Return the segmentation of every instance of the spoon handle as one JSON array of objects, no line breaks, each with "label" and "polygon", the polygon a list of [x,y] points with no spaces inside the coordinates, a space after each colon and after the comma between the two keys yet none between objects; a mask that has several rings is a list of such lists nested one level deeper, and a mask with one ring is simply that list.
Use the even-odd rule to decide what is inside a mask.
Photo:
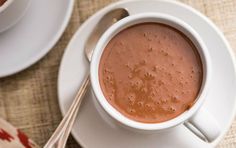
[{"label": "spoon handle", "polygon": [[80,105],[83,97],[87,91],[88,87],[90,83],[89,75],[88,74],[86,78],[83,82],[78,92],[69,109],[65,115],[63,119],[53,134],[48,141],[44,147],[45,148],[51,148],[55,147],[60,148],[64,148],[69,135],[74,123],[77,114],[79,110]]},{"label": "spoon handle", "polygon": [[[88,75],[85,81],[85,85],[83,90],[81,91],[84,91],[80,93],[80,96],[78,96],[78,100],[79,100],[78,104],[75,109],[73,113],[71,115],[68,120],[69,120],[68,123],[69,121],[68,125],[65,130],[63,135],[60,137],[59,144],[57,145],[61,146],[57,148],[64,148],[66,144],[68,138],[70,134],[76,118],[82,101],[82,99],[87,91],[88,87],[88,86],[90,82],[89,76]],[[83,85],[82,86],[83,88]]]}]

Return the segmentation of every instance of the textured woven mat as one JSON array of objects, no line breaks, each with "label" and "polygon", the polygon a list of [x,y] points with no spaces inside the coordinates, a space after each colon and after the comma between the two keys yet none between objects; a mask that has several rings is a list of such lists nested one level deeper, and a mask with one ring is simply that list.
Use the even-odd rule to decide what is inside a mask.
[{"label": "textured woven mat", "polygon": [[[57,96],[57,77],[59,65],[62,56],[65,48],[70,39],[81,23],[85,21],[89,16],[93,14],[99,9],[116,0],[76,0],[73,14],[69,25],[60,40],[55,46],[50,53],[39,62],[26,70],[20,73],[0,80],[0,116],[12,123],[30,136],[37,143],[42,146],[50,136],[62,118],[58,105]],[[224,33],[230,42],[232,47],[236,50],[236,0],[180,0],[183,2],[190,5],[203,13],[213,20]],[[218,148],[236,148],[236,121],[235,121],[225,137],[218,146]],[[67,147],[72,148],[80,147],[78,145],[72,137],[70,137],[68,142]]]}]

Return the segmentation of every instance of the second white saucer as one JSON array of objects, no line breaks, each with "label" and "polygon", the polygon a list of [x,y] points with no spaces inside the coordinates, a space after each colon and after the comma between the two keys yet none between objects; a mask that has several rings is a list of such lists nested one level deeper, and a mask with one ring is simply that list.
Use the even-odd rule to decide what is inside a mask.
[{"label": "second white saucer", "polygon": [[[69,21],[73,8],[74,0],[65,0],[61,1],[55,0],[31,0],[30,5],[26,13],[22,19],[14,26],[8,30],[0,34],[0,78],[13,74],[22,70],[30,66],[36,62],[49,52],[61,36],[65,29]],[[15,2],[26,2],[29,0],[15,0]]]}]

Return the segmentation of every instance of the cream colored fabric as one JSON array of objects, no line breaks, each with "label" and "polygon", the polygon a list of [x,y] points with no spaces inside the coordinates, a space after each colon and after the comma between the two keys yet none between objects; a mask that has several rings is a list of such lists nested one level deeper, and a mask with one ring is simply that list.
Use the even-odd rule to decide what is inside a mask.
[{"label": "cream colored fabric", "polygon": [[[0,116],[19,128],[26,133],[37,143],[42,146],[45,143],[61,120],[61,114],[58,106],[57,95],[57,77],[60,61],[66,46],[72,36],[80,25],[84,21],[98,10],[117,0],[76,0],[73,15],[69,25],[60,40],[55,46],[50,53],[39,62],[26,70],[15,75],[6,78],[0,79]],[[219,28],[223,31],[236,53],[236,0],[182,0],[180,1],[192,6],[207,16],[216,23]],[[228,133],[221,142],[217,148],[236,148],[236,120],[228,132]],[[67,148],[77,148],[78,146],[74,139],[70,137]]]},{"label": "cream colored fabric", "polygon": [[23,133],[13,126],[7,122],[3,119],[0,118],[0,147],[3,148],[24,148],[26,147],[39,148],[36,144]]}]

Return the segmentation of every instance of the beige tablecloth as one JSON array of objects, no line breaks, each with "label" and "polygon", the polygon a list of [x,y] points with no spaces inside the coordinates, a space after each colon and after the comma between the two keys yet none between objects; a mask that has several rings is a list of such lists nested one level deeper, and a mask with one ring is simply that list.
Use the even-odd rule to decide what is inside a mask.
[{"label": "beige tablecloth", "polygon": [[[57,97],[57,77],[60,61],[66,46],[74,33],[80,25],[82,23],[91,15],[103,7],[117,0],[76,0],[73,14],[69,25],[60,40],[46,57],[44,57],[41,61],[24,71],[12,76],[6,78],[0,79],[0,116],[19,128],[26,133],[37,143],[42,146],[43,146],[54,130],[56,128],[62,117],[59,109]],[[230,42],[232,47],[236,50],[236,0],[180,0],[183,2],[195,8],[207,16],[216,23],[218,27],[222,30]],[[220,148],[236,148],[236,121],[235,121],[225,137],[218,146]],[[78,145],[72,137],[70,137],[67,147],[71,148],[75,147],[79,147]]]}]

